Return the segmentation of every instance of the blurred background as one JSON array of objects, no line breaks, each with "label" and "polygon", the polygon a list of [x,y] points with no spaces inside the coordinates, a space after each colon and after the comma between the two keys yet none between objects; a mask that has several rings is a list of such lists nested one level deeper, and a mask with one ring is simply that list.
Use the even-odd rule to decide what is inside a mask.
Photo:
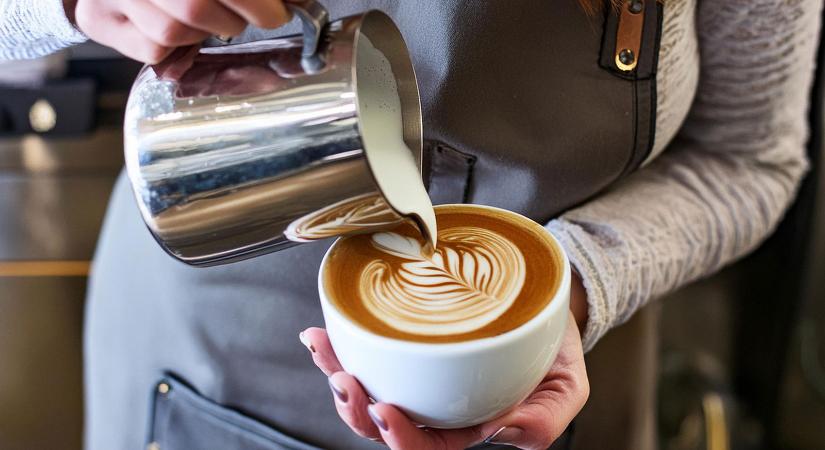
[{"label": "blurred background", "polygon": [[86,45],[42,59],[22,62],[0,62],[0,450],[73,449],[81,448],[82,418],[82,332],[86,277],[111,188],[122,165],[122,118],[129,87],[140,66],[98,46]]},{"label": "blurred background", "polygon": [[[84,45],[48,58],[28,62],[0,63],[0,450],[79,449],[82,444],[82,333],[86,278],[110,190],[122,164],[122,117],[128,90],[139,66],[95,45]],[[821,68],[812,97],[810,153],[813,169],[804,183],[798,199],[773,238],[746,260],[661,302],[658,389],[658,427],[662,450],[791,449],[825,449],[825,176],[821,164],[825,156],[822,75]]]}]

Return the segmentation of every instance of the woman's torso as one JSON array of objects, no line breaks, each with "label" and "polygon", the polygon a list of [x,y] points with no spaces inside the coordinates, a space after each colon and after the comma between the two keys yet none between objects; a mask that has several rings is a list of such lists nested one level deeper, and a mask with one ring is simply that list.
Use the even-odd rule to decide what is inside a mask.
[{"label": "woman's torso", "polygon": [[[409,45],[421,87],[425,121],[426,179],[435,202],[473,202],[505,207],[542,222],[600,192],[662,150],[686,116],[696,85],[698,62],[693,0],[667,1],[661,26],[645,29],[648,48],[660,50],[639,54],[639,73],[629,77],[611,67],[610,36],[617,31],[602,17],[586,18],[575,1],[522,0],[503,2],[351,0],[328,2],[333,18],[373,8],[384,10],[397,21]],[[274,429],[324,448],[366,448],[373,445],[355,436],[338,420],[324,379],[298,341],[297,333],[308,326],[323,326],[314,280],[326,243],[310,244],[228,266],[196,270],[173,261],[160,249],[143,226],[126,183],[121,179],[116,187],[97,254],[88,307],[86,350],[88,448],[143,448],[148,431],[162,449],[173,448],[299,448],[298,443],[278,446],[266,442],[289,439],[266,435]],[[176,376],[203,396],[158,394],[154,386],[167,372]],[[249,438],[257,430],[268,437]]]}]

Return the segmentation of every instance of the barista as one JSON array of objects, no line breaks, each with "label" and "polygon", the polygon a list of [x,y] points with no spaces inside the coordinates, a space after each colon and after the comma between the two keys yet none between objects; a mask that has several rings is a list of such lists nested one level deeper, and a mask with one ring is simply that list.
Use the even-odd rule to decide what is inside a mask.
[{"label": "barista", "polygon": [[[458,0],[330,0],[324,3],[336,18],[375,8],[387,12],[399,25],[409,45],[421,86],[429,192],[435,203],[471,202],[506,207],[547,225],[565,247],[577,272],[569,330],[558,360],[533,398],[502,418],[471,429],[444,432],[417,428],[389,404],[370,407],[357,381],[341,371],[322,328],[311,328],[300,335],[333,391],[321,390],[325,379],[293,343],[306,324],[322,324],[314,280],[325,245],[307,245],[225,267],[198,269],[181,266],[161,251],[144,228],[123,178],[114,189],[90,284],[86,337],[87,448],[91,449],[186,448],[260,449],[363,448],[462,448],[486,441],[534,449],[548,447],[577,415],[589,393],[583,356],[612,328],[624,322],[650,300],[716,270],[753,249],[771,232],[788,205],[805,170],[805,116],[819,26],[819,2],[814,0],[753,2],[676,0],[617,0],[613,6],[602,0],[514,0],[506,2],[466,2]],[[290,18],[279,0],[53,0],[37,2],[2,0],[5,16],[0,23],[0,58],[34,57],[91,38],[147,63],[158,63],[178,47],[198,44],[211,35],[237,36],[240,41],[295,32],[295,28],[276,29]],[[655,363],[649,320],[636,321],[631,333],[613,333],[615,351],[599,356],[598,346],[589,360],[605,370],[590,374],[595,388],[608,385],[607,394],[591,399],[601,412],[596,430],[583,415],[571,444],[581,448],[652,448],[652,383],[645,383]]]}]

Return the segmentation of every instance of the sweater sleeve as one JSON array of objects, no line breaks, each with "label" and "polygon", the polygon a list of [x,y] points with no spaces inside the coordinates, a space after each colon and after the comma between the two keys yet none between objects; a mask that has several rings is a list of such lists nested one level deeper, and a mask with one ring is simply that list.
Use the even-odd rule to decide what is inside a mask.
[{"label": "sweater sleeve", "polygon": [[692,109],[679,135],[662,156],[593,201],[568,212],[547,225],[549,230],[561,241],[583,280],[588,296],[589,316],[584,339],[585,350],[589,350],[609,329],[626,321],[635,311],[649,301],[719,269],[753,250],[771,233],[794,198],[799,183],[806,171],[807,110],[815,63],[822,4],[819,0],[717,0],[700,2],[697,19],[701,63],[699,88]]},{"label": "sweater sleeve", "polygon": [[27,59],[43,56],[69,46],[85,41],[86,37],[70,23],[66,16],[61,0],[0,0],[0,60]]}]

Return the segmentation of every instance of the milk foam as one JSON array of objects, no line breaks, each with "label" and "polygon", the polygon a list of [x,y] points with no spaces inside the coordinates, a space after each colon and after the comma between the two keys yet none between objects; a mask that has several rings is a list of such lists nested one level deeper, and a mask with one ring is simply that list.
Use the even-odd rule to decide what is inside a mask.
[{"label": "milk foam", "polygon": [[429,257],[418,240],[391,232],[372,234],[372,245],[390,256],[402,259],[404,263],[391,265],[385,260],[374,261],[366,266],[360,277],[359,289],[366,308],[378,319],[397,330],[422,335],[447,335],[471,332],[479,329],[501,317],[512,305],[522,290],[526,274],[524,255],[512,241],[490,230],[474,227],[461,227],[442,231],[439,237],[439,245],[434,254]]},{"label": "milk foam", "polygon": [[403,139],[404,132],[401,101],[391,63],[381,51],[375,48],[370,40],[362,33],[357,42],[357,71],[359,102],[359,112],[363,133],[363,138],[369,163],[376,181],[391,206],[402,215],[413,218],[427,240],[435,247],[437,229],[435,214],[429,197],[424,187],[414,156]]}]

